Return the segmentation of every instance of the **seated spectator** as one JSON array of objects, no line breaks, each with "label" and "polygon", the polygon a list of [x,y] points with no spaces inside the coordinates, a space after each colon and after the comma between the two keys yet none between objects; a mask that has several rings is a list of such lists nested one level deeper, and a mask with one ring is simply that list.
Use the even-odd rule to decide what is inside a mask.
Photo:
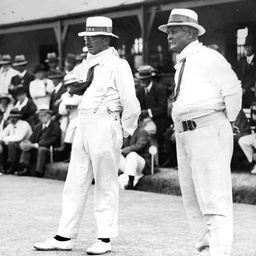
[{"label": "seated spectator", "polygon": [[119,170],[124,173],[119,176],[119,183],[121,188],[128,189],[133,189],[136,184],[141,177],[146,174],[150,174],[151,156],[149,152],[150,142],[149,135],[146,130],[142,126],[142,121],[139,119],[138,126],[133,135],[125,139],[123,144],[122,153],[119,166]]},{"label": "seated spectator", "polygon": [[6,93],[2,93],[1,95],[0,93],[0,108],[2,112],[3,110],[4,114],[4,119],[7,120],[9,116],[11,110],[13,109],[14,105],[14,100],[10,94]]},{"label": "seated spectator", "polygon": [[28,122],[32,128],[33,130],[33,128],[38,121],[38,118],[36,114],[37,108],[35,104],[32,100],[27,97],[27,91],[24,87],[20,87],[16,89],[15,94],[16,103],[14,107],[15,108],[19,109],[19,112],[20,110],[22,116],[22,120],[24,120]]},{"label": "seated spectator", "polygon": [[57,72],[56,70],[56,73],[49,76],[48,78],[52,80],[55,87],[52,93],[50,101],[50,110],[52,110],[52,118],[57,121],[58,121],[60,117],[58,113],[59,103],[60,105],[61,99],[61,95],[66,92],[66,88],[64,85],[63,81],[65,74],[64,72],[59,71]]},{"label": "seated spectator", "polygon": [[30,83],[29,88],[30,96],[37,107],[38,109],[40,105],[46,104],[49,106],[52,93],[53,93],[55,87],[53,83],[50,79],[46,78],[46,70],[44,65],[40,64],[38,65],[37,65],[34,71],[35,75],[35,80],[34,80]]},{"label": "seated spectator", "polygon": [[73,54],[69,53],[66,57],[64,64],[64,69],[66,74],[73,73],[73,70],[76,64],[76,56]]},{"label": "seated spectator", "polygon": [[2,165],[4,168],[4,173],[9,174],[14,174],[17,170],[19,160],[20,152],[21,154],[20,146],[19,146],[21,141],[28,139],[32,133],[32,130],[28,122],[21,120],[22,115],[18,109],[12,109],[9,116],[10,124],[8,124],[6,128],[1,132],[0,133],[0,138],[2,149]]},{"label": "seated spectator", "polygon": [[59,59],[56,54],[57,53],[51,52],[53,53],[48,53],[47,56],[47,60],[46,58],[45,62],[48,66],[49,69],[46,75],[48,76],[46,77],[56,74],[56,72],[60,71],[60,69],[58,65],[59,61]]},{"label": "seated spectator", "polygon": [[0,59],[0,94],[6,93],[7,94],[8,92],[12,77],[16,76],[19,72],[11,67],[11,61],[12,63],[11,56],[8,54],[4,54]]},{"label": "seated spectator", "polygon": [[73,74],[67,74],[64,79],[64,86],[66,87],[67,91],[61,97],[61,102],[59,106],[59,114],[61,115],[60,124],[63,136],[62,137],[64,141],[63,145],[59,148],[55,148],[55,152],[61,153],[62,154],[58,154],[62,156],[62,160],[66,160],[69,159],[72,144],[77,124],[78,109],[77,108],[81,101],[82,97],[82,96],[75,95],[71,95],[69,92],[72,85],[77,82],[76,76]]},{"label": "seated spectator", "polygon": [[[7,120],[4,119],[4,112],[0,110],[0,134],[3,131],[8,124]],[[3,169],[3,158],[2,151],[2,147],[0,147],[0,175],[4,172]]]},{"label": "seated spectator", "polygon": [[15,58],[13,65],[14,68],[19,72],[16,76],[12,77],[10,86],[9,87],[9,92],[12,96],[13,97],[15,96],[15,92],[17,88],[22,87],[24,88],[26,92],[28,97],[31,98],[29,92],[29,88],[30,82],[34,80],[35,79],[33,74],[29,73],[26,68],[28,62],[25,57],[24,55],[16,55]]},{"label": "seated spectator", "polygon": [[52,120],[51,121],[51,117],[52,111],[50,110],[48,105],[43,105],[39,107],[37,112],[39,117],[40,122],[35,126],[32,134],[29,139],[21,143],[20,147],[22,151],[20,159],[20,170],[17,175],[29,175],[29,167],[32,162],[36,162],[36,168],[35,173],[31,170],[30,174],[34,175],[34,174],[38,177],[43,177],[46,164],[50,162],[50,147],[59,147],[60,143],[61,135],[61,131],[58,123]]}]

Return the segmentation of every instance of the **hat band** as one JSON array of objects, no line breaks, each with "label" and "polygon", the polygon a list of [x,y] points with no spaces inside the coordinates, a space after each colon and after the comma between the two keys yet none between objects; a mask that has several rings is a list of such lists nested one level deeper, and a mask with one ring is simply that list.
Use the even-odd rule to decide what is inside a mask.
[{"label": "hat band", "polygon": [[86,32],[103,32],[112,33],[112,27],[86,27]]},{"label": "hat band", "polygon": [[198,21],[188,16],[181,15],[177,14],[172,14],[174,15],[170,15],[168,22],[168,23],[183,22],[189,22],[198,24]]}]

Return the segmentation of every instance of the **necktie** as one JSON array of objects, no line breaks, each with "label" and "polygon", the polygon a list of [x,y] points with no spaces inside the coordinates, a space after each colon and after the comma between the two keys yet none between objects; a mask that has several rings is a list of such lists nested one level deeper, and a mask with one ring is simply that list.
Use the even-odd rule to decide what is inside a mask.
[{"label": "necktie", "polygon": [[180,90],[180,86],[182,77],[184,70],[186,60],[185,57],[182,61],[182,63],[178,78],[176,89],[174,94],[173,101],[177,101],[176,100],[179,94]]},{"label": "necktie", "polygon": [[86,80],[86,81],[81,83],[77,83],[71,86],[71,88],[69,92],[70,94],[83,95],[86,90],[91,84],[93,80],[94,74],[94,69],[96,65],[99,65],[97,64],[95,65],[90,68],[89,69],[87,73]]}]

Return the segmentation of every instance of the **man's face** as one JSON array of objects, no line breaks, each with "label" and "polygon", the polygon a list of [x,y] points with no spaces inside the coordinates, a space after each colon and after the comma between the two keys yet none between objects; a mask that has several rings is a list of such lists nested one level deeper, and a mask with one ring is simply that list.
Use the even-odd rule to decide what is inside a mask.
[{"label": "man's face", "polygon": [[246,56],[251,56],[254,52],[253,46],[251,45],[245,45],[244,48],[245,48]]},{"label": "man's face", "polygon": [[172,27],[168,27],[167,30],[167,38],[170,48],[171,51],[179,53],[191,42],[188,39],[188,32],[183,30],[182,29],[180,26],[174,26]]},{"label": "man's face", "polygon": [[65,64],[65,69],[69,71],[73,70],[73,69],[75,65],[75,63],[70,63],[72,62],[65,61],[64,66]]},{"label": "man's face", "polygon": [[142,87],[146,87],[151,83],[152,79],[150,78],[145,78],[147,79],[142,79],[141,78],[140,83]]},{"label": "man's face", "polygon": [[16,66],[15,69],[21,73],[25,70],[26,66],[24,65],[19,65],[21,66]]},{"label": "man's face", "polygon": [[9,119],[10,123],[12,123],[14,125],[18,122],[19,118],[17,117],[10,117]]},{"label": "man's face", "polygon": [[39,118],[41,122],[41,123],[46,124],[51,118],[51,114],[47,113],[41,113],[39,114]]},{"label": "man's face", "polygon": [[17,101],[22,102],[20,103],[24,102],[25,98],[26,98],[26,94],[22,93],[24,94],[18,94],[16,97]]},{"label": "man's face", "polygon": [[108,44],[106,40],[106,37],[100,35],[98,36],[88,36],[84,37],[85,43],[85,44],[87,47],[90,54],[95,55],[103,51],[108,48]]}]

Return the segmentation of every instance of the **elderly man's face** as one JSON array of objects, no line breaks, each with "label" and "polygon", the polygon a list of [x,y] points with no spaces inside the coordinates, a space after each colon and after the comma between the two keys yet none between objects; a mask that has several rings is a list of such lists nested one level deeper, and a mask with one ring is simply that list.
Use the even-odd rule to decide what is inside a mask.
[{"label": "elderly man's face", "polygon": [[46,124],[51,118],[51,114],[47,113],[39,113],[39,118],[41,122],[41,123]]},{"label": "elderly man's face", "polygon": [[87,47],[90,54],[95,55],[107,49],[109,45],[109,39],[107,39],[107,37],[99,35],[95,36],[88,36],[84,37],[85,43],[85,44]]},{"label": "elderly man's face", "polygon": [[182,29],[181,26],[175,26],[171,27],[168,27],[167,30],[167,34],[168,34],[167,38],[170,48],[170,50],[175,52],[180,53],[190,42],[190,40],[188,38],[188,32]]}]

